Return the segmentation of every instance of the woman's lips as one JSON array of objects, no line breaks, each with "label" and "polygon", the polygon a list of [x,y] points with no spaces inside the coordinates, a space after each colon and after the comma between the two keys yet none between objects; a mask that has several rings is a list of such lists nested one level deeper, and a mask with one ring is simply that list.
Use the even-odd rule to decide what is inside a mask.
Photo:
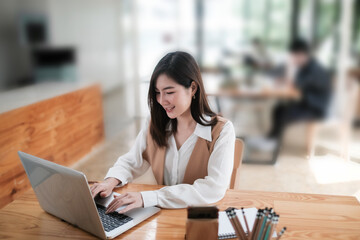
[{"label": "woman's lips", "polygon": [[174,106],[175,107],[165,108],[166,112],[169,112],[167,113],[174,111],[172,110],[176,107]]}]

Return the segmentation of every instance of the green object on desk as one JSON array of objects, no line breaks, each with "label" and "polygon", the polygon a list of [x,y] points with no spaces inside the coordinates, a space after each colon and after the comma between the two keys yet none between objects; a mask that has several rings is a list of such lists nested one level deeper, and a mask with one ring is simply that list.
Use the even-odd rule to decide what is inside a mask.
[{"label": "green object on desk", "polygon": [[262,225],[260,229],[260,230],[257,240],[262,240],[260,239],[262,234],[264,230],[265,224],[266,226],[267,217],[265,214],[264,219]]},{"label": "green object on desk", "polygon": [[271,225],[270,223],[266,231],[266,233],[264,239],[268,239],[269,235],[270,233],[271,235],[270,231],[271,229]]}]

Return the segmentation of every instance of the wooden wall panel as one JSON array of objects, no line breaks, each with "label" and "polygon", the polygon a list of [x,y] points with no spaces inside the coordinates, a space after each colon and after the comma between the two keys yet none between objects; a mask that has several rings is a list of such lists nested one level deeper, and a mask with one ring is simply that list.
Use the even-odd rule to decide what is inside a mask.
[{"label": "wooden wall panel", "polygon": [[101,90],[99,86],[95,85],[72,92],[10,111],[0,114],[0,208],[13,200],[31,186],[25,173],[24,169],[18,156],[16,151],[22,151],[62,165],[69,165],[75,162],[84,156],[90,151],[92,147],[104,140],[103,112]]}]

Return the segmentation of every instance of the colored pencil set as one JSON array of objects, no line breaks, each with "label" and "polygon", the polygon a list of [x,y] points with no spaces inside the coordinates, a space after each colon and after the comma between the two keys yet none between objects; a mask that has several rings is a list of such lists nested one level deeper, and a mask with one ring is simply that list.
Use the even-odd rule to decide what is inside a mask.
[{"label": "colored pencil set", "polygon": [[[243,208],[241,208],[242,216],[245,223],[245,228],[243,228],[235,211],[235,208],[229,208],[225,211],[235,231],[237,238],[241,240],[270,240],[276,230],[277,225],[279,220],[279,215],[275,213],[272,208],[259,209],[257,212],[254,224],[250,232],[246,216]],[[285,226],[277,235],[276,240],[280,239],[286,230]]]}]

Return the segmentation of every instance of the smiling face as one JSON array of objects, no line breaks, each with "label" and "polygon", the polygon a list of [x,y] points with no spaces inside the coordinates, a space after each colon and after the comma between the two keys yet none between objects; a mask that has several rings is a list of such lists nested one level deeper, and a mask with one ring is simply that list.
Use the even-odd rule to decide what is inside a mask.
[{"label": "smiling face", "polygon": [[[216,124],[217,120],[216,115],[210,108],[206,96],[199,66],[191,55],[185,52],[179,51],[167,53],[157,64],[151,76],[148,94],[148,102],[151,118],[149,130],[152,137],[158,146],[163,147],[168,147],[168,135],[167,128],[170,124],[179,127],[181,124],[184,128],[195,122],[201,124],[207,123],[212,126]],[[213,117],[211,121],[207,121],[203,119],[204,114]],[[172,134],[176,134],[178,128],[171,128]]]},{"label": "smiling face", "polygon": [[159,104],[164,108],[169,118],[174,119],[180,116],[186,112],[190,110],[191,103],[193,95],[196,91],[196,85],[193,81],[189,88],[186,88],[167,76],[166,74],[162,74],[157,78],[156,85],[156,99]]}]

